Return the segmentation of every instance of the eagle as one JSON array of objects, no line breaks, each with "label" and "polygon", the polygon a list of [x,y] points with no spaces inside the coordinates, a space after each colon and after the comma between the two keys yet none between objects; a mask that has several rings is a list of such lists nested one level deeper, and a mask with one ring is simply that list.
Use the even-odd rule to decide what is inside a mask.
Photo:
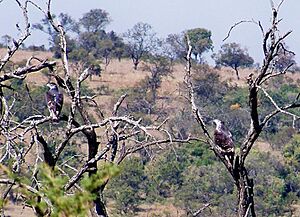
[{"label": "eagle", "polygon": [[229,130],[225,127],[224,122],[221,121],[217,119],[216,119],[212,121],[214,123],[216,127],[214,133],[214,140],[215,144],[221,148],[225,157],[226,160],[229,161],[230,164],[233,165],[234,155],[234,144],[232,139],[232,135]]},{"label": "eagle", "polygon": [[48,109],[50,113],[50,117],[52,117],[53,121],[58,121],[60,113],[62,109],[63,103],[63,95],[59,90],[56,84],[51,82],[47,84],[47,87],[49,87],[49,89],[46,93],[46,100]]}]

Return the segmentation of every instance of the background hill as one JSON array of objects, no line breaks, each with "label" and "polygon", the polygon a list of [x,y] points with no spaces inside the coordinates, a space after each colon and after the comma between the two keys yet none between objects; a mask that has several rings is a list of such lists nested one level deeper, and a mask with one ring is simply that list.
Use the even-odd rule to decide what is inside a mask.
[{"label": "background hill", "polygon": [[[159,191],[156,196],[152,188],[154,194],[150,200],[146,200],[142,194],[139,198],[132,199],[137,206],[132,211],[132,215],[137,216],[178,216],[185,215],[186,206],[181,203],[185,200],[191,200],[191,204],[194,199],[187,199],[181,189],[183,184],[189,186],[183,180],[183,183],[175,183],[179,180],[188,178],[189,174],[185,171],[187,168],[198,171],[206,167],[205,165],[215,165],[208,163],[204,163],[203,155],[193,154],[198,148],[192,147],[176,146],[177,151],[172,153],[168,148],[162,152],[168,155],[175,157],[177,152],[181,153],[183,158],[191,158],[189,163],[185,162],[186,166],[179,170],[175,182],[162,177],[171,175],[160,170],[165,159],[159,155],[153,155],[153,158],[146,164],[142,168],[143,177],[147,177],[143,182],[139,181],[136,188],[140,189],[144,185],[149,185],[153,187],[152,178],[159,182],[166,182],[168,186],[155,186],[162,191],[168,191],[169,192],[165,195]],[[95,99],[99,106],[106,112],[110,111],[118,96],[125,93],[135,95],[136,88],[141,88],[146,78],[150,76],[150,72],[143,69],[143,63],[135,71],[131,60],[125,59],[120,60],[114,59],[106,67],[102,65],[103,70],[100,76],[93,75],[91,79],[87,79],[84,83],[88,94],[99,94]],[[160,118],[161,114],[166,113],[172,123],[180,123],[181,119],[178,119],[178,114],[185,111],[187,102],[183,95],[183,89],[182,85],[185,73],[184,65],[180,63],[176,63],[173,67],[172,72],[167,76],[163,78],[158,93],[158,99],[154,105],[156,109],[150,116],[156,116]],[[266,135],[256,143],[254,147],[257,152],[251,155],[250,162],[256,162],[255,159],[264,156],[266,159],[266,163],[273,161],[271,167],[274,173],[268,175],[277,177],[275,170],[280,170],[288,165],[288,161],[284,155],[285,146],[293,139],[292,134],[288,133],[291,128],[285,127],[285,133],[280,135],[276,133],[268,136]],[[240,69],[240,80],[237,80],[234,71],[228,68],[215,69],[209,66],[204,69],[196,70],[196,80],[210,90],[212,82],[218,85],[223,85],[228,86],[224,93],[224,99],[221,100],[227,99],[232,93],[232,87],[236,91],[242,93],[244,89],[247,89],[247,78],[250,73],[255,73],[255,69]],[[294,198],[287,202],[272,201],[272,206],[266,203],[262,209],[262,213],[267,212],[271,213],[276,211],[267,211],[269,206],[274,208],[289,205],[286,211],[291,210],[287,213],[294,213],[290,216],[299,216],[299,205]],[[30,90],[43,86],[48,82],[53,79],[45,73],[34,73],[26,78]],[[12,61],[16,63],[21,62],[33,55],[42,58],[52,58],[52,52],[42,52],[18,51]],[[29,217],[34,216],[30,209],[15,205],[9,204],[6,208],[6,215],[15,216],[25,215]],[[246,109],[246,105],[239,97],[235,97],[230,103],[226,103],[227,108],[221,109],[234,111]],[[114,213],[115,207],[121,210],[124,202],[116,197],[109,198],[108,206],[109,212]],[[287,73],[291,85],[295,84],[299,85],[299,72]],[[219,212],[217,207],[221,206],[222,199],[212,206],[212,208],[217,217]],[[198,101],[204,103],[204,111],[209,114],[211,109],[219,103],[208,108],[204,99]],[[196,124],[192,122],[190,128],[195,132],[200,131],[200,129],[192,127]],[[210,94],[219,95],[218,90],[212,89]],[[115,188],[118,183],[116,180],[108,189]],[[257,200],[267,200],[268,193]],[[131,168],[126,167],[123,170],[130,173]],[[208,101],[215,96],[206,96]],[[282,142],[277,141],[278,136],[282,138]],[[240,105],[236,108],[232,108],[236,103]],[[261,175],[257,174],[258,178],[264,175],[265,171]],[[135,101],[129,95],[129,100]],[[141,153],[134,156],[139,158]],[[262,183],[258,182],[258,189]],[[122,182],[131,181],[122,179]],[[71,73],[76,73],[76,66],[73,72]],[[199,184],[200,189],[205,188]],[[218,167],[223,167],[218,162]],[[129,192],[128,197],[133,197]],[[159,177],[156,173],[162,173]],[[186,194],[190,190],[184,190]],[[277,196],[285,193],[280,192]],[[238,143],[240,138],[236,137]],[[283,197],[279,199],[282,200],[287,197]],[[5,52],[0,50],[0,54]],[[123,189],[118,189],[121,193]],[[231,123],[233,128],[236,126]],[[214,192],[216,190],[207,190]],[[145,89],[146,92],[150,90]],[[199,96],[201,99],[201,92]],[[290,169],[283,169],[287,171]]]}]

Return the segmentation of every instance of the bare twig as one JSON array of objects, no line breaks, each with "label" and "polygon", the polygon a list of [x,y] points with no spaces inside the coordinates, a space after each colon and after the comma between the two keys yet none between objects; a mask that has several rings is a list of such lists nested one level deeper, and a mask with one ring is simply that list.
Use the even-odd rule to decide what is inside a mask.
[{"label": "bare twig", "polygon": [[193,215],[191,216],[195,217],[199,216],[203,211],[211,205],[210,203],[206,203],[208,204],[204,204],[204,206],[195,212],[191,214]]},{"label": "bare twig", "polygon": [[253,20],[243,20],[241,21],[240,21],[236,23],[232,26],[231,27],[227,34],[227,35],[223,40],[223,42],[227,40],[230,36],[230,35],[234,28],[235,28],[241,24],[246,23],[253,23],[260,26],[262,33],[263,31],[263,29],[260,23],[261,22],[257,22]]}]

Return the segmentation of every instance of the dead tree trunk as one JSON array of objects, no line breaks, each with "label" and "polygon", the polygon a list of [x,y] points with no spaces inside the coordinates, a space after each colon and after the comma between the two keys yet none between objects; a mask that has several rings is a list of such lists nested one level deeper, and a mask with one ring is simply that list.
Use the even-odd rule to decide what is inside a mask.
[{"label": "dead tree trunk", "polygon": [[256,216],[254,207],[253,186],[254,188],[253,179],[249,179],[247,170],[244,166],[240,164],[239,160],[239,156],[236,156],[236,161],[233,170],[232,176],[235,182],[236,188],[237,186],[238,196],[238,217],[244,217],[248,215],[250,211],[251,212],[251,216],[254,217]]},{"label": "dead tree trunk", "polygon": [[234,69],[238,80],[240,80],[239,72],[238,71],[238,67],[236,65],[232,68]]},{"label": "dead tree trunk", "polygon": [[[293,53],[287,50],[284,45],[284,39],[292,32],[290,31],[282,35],[281,34],[278,29],[278,24],[281,20],[277,19],[278,11],[284,0],[275,8],[273,1],[271,1],[272,11],[272,26],[265,32],[260,22],[251,21],[259,26],[263,35],[263,47],[264,55],[263,64],[257,76],[255,76],[251,73],[247,80],[249,87],[249,102],[250,124],[248,132],[240,149],[240,153],[235,153],[235,160],[233,164],[228,162],[224,157],[224,155],[217,145],[214,142],[207,129],[200,111],[195,103],[194,90],[191,73],[191,58],[192,48],[188,36],[186,42],[187,40],[188,49],[186,59],[187,63],[186,70],[185,83],[188,89],[189,98],[195,118],[199,124],[203,131],[203,133],[215,154],[223,163],[233,178],[233,179],[238,191],[237,212],[238,217],[246,217],[250,215],[256,217],[254,205],[254,184],[253,179],[249,178],[245,163],[247,157],[267,122],[276,115],[281,113],[292,116],[294,120],[295,117],[300,118],[300,117],[289,110],[295,108],[300,108],[299,98],[300,92],[293,102],[280,107],[265,89],[264,90],[266,81],[278,76],[283,76],[293,64],[287,65],[285,69],[279,72],[275,72],[272,67],[272,65],[276,59],[280,50],[282,49],[287,53]],[[259,92],[265,95],[270,101],[274,105],[275,109],[265,116],[259,113],[258,104]],[[232,29],[238,25],[248,21],[243,21],[236,24],[231,28],[227,37],[228,38]],[[237,76],[239,72],[235,69]]]},{"label": "dead tree trunk", "polygon": [[[108,215],[103,200],[102,196],[103,188],[100,186],[97,188],[92,192],[90,192],[97,196],[94,200],[94,206],[91,210],[92,216],[95,217],[108,217]],[[97,142],[97,138],[96,134],[94,130],[87,130],[83,132],[85,135],[88,141],[88,161],[94,158],[98,152],[99,142]],[[89,167],[89,171],[88,175],[91,176],[97,173],[97,162],[95,161],[96,162],[90,164]]]}]

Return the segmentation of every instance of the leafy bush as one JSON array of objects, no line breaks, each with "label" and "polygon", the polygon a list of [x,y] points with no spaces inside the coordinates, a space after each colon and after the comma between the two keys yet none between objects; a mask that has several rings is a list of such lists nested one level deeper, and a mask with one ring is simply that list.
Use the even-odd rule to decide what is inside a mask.
[{"label": "leafy bush", "polygon": [[[48,214],[51,209],[51,216],[55,217],[64,216],[87,216],[88,212],[93,200],[97,196],[93,192],[100,185],[104,183],[108,179],[114,176],[118,173],[118,169],[116,166],[108,164],[104,165],[97,173],[91,176],[85,176],[81,181],[82,191],[76,191],[71,194],[66,193],[63,187],[67,183],[68,179],[66,176],[61,176],[54,168],[54,172],[48,165],[42,164],[39,168],[40,183],[39,188],[35,191],[30,190],[26,185],[31,182],[29,179],[18,177],[6,167],[0,165],[0,169],[9,175],[14,181],[20,189],[28,204],[38,209],[40,213]],[[36,199],[40,196],[40,200]]]},{"label": "leafy bush", "polygon": [[143,197],[142,197],[144,190],[142,184],[145,179],[144,166],[139,158],[133,157],[122,162],[120,166],[120,172],[118,176],[111,180],[104,194],[109,198],[113,199],[115,203],[114,206],[113,212],[122,216],[126,215],[131,216],[137,209],[138,205],[142,203]]}]

